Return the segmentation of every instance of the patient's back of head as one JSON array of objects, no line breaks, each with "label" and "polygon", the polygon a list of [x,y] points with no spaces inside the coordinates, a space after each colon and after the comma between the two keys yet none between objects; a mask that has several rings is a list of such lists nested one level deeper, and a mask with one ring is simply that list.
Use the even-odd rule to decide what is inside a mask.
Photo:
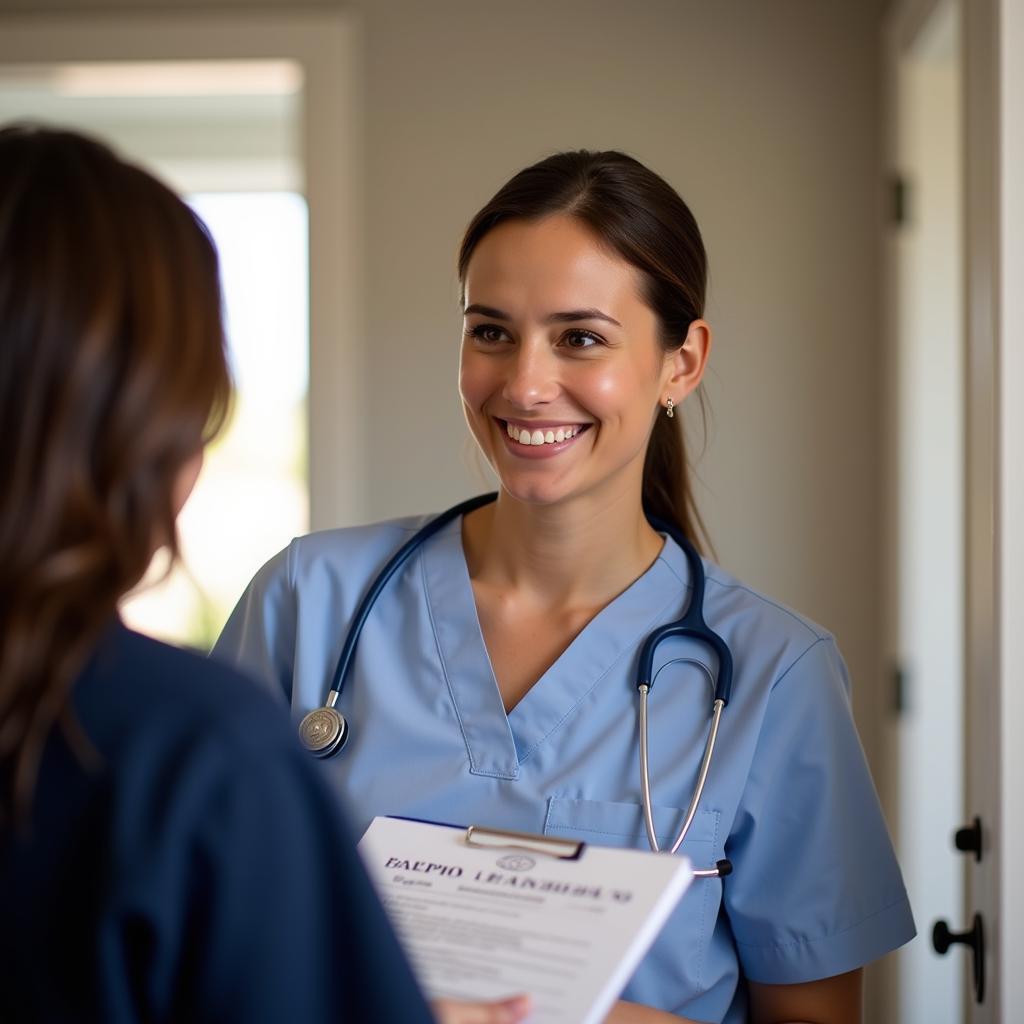
[{"label": "patient's back of head", "polygon": [[0,131],[0,480],[0,764],[4,768],[0,812],[9,821],[27,801],[45,737],[64,717],[68,690],[114,615],[119,598],[142,578],[157,546],[175,544],[175,490],[186,467],[224,416],[230,388],[221,320],[217,252],[201,223],[172,191],[98,142],[70,132],[16,127]]},{"label": "patient's back of head", "polygon": [[171,190],[95,141],[70,132],[25,127],[0,129],[0,624],[0,1020],[129,1022],[162,1019],[240,1021],[430,1020],[332,798],[293,738],[285,708],[232,669],[129,631],[117,617],[118,600],[140,580],[159,546],[176,549],[175,518],[198,469],[202,446],[223,422],[230,394],[216,251],[202,223]]}]

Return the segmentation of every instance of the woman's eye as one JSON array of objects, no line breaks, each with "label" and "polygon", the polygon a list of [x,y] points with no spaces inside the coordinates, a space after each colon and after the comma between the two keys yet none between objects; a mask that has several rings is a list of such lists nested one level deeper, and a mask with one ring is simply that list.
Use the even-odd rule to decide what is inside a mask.
[{"label": "woman's eye", "polygon": [[506,333],[504,329],[496,325],[490,324],[480,324],[471,328],[468,333],[477,340],[491,344],[499,343],[505,339]]},{"label": "woman's eye", "polygon": [[575,330],[566,333],[564,337],[564,342],[568,348],[576,350],[583,350],[592,348],[602,343],[602,339],[596,335],[586,331],[579,330]]}]

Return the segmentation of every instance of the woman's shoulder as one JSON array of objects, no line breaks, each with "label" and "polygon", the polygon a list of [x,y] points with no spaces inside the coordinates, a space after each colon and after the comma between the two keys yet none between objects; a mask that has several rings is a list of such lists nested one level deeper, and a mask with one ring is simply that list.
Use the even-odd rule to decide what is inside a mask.
[{"label": "woman's shoulder", "polygon": [[228,665],[194,651],[181,648],[133,631],[118,622],[105,636],[75,686],[75,706],[87,733],[101,751],[148,749],[154,754],[158,748],[175,749],[185,736],[193,748],[205,738],[238,756],[288,737],[286,708],[245,674]]},{"label": "woman's shoulder", "polygon": [[731,650],[737,680],[742,676],[744,689],[757,695],[773,693],[783,682],[791,700],[795,691],[811,697],[820,692],[823,681],[830,681],[828,689],[848,704],[852,683],[835,635],[817,622],[774,597],[766,594],[713,563],[704,560],[706,581],[704,617],[708,627],[720,636]]},{"label": "woman's shoulder", "polygon": [[712,562],[704,560],[707,584],[706,601],[726,615],[740,617],[764,624],[797,643],[808,645],[821,641],[833,641],[831,632],[804,614],[794,609],[782,601],[759,590]]},{"label": "woman's shoulder", "polygon": [[340,557],[347,558],[359,553],[378,554],[382,552],[390,552],[400,546],[434,517],[429,514],[406,516],[365,524],[315,531],[294,539],[291,545],[296,557],[303,560],[308,559]]},{"label": "woman's shoulder", "polygon": [[704,559],[706,582],[704,605],[705,618],[710,628],[721,635],[733,649],[749,653],[745,659],[746,669],[762,676],[765,683],[773,686],[799,665],[827,665],[829,674],[840,680],[844,690],[849,690],[848,676],[834,636],[829,630],[784,602],[763,592],[714,563]]},{"label": "woman's shoulder", "polygon": [[294,538],[289,545],[268,561],[256,576],[256,582],[266,587],[276,580],[285,580],[293,586],[315,574],[342,572],[348,579],[377,570],[409,539],[433,517],[429,514],[408,516],[366,524],[320,530]]}]

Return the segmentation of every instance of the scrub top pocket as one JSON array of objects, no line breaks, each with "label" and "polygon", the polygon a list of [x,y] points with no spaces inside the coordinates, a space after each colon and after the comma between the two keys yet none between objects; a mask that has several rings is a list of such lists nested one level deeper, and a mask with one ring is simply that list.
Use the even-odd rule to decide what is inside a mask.
[{"label": "scrub top pocket", "polygon": [[[694,879],[642,963],[650,967],[647,977],[672,978],[679,986],[679,1002],[703,990],[703,970],[721,898],[721,881],[717,879]],[[544,828],[545,835],[574,838],[594,845],[649,850],[642,806],[636,804],[553,797],[549,799]],[[722,854],[719,827],[720,811],[702,808],[697,814],[679,852],[690,859],[695,868],[711,868]],[[685,816],[685,809],[654,805],[652,809],[658,843],[664,849],[670,847]],[[636,987],[635,981],[624,992],[621,997],[655,1005],[652,991]]]},{"label": "scrub top pocket", "polygon": [[[597,845],[625,848],[649,849],[642,806],[637,804],[553,797],[549,799],[544,826],[544,834],[572,837]],[[719,811],[700,808],[680,849],[699,868],[714,866],[718,833]],[[652,809],[658,843],[664,849],[670,847],[685,816],[685,809],[654,805]]]}]

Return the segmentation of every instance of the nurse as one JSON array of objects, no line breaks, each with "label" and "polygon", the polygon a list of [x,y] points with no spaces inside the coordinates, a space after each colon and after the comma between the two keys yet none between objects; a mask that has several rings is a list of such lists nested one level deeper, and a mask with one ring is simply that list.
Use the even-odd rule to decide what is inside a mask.
[{"label": "nurse", "polygon": [[[453,522],[419,551],[383,591],[367,622],[338,708],[351,724],[351,740],[325,767],[364,827],[375,814],[399,814],[460,824],[476,823],[578,838],[593,843],[644,848],[634,676],[639,648],[651,629],[679,618],[689,603],[690,579],[683,551],[649,525],[645,512],[675,524],[699,547],[705,534],[689,487],[679,408],[700,386],[711,347],[712,330],[703,317],[707,258],[690,209],[663,179],[623,153],[569,152],[553,156],[516,174],[471,221],[457,260],[464,295],[459,392],[468,426],[501,483],[497,500]],[[701,869],[730,858],[733,874],[692,884],[608,1021],[860,1021],[862,967],[915,935],[910,908],[851,716],[847,672],[831,635],[706,561],[705,619],[733,650],[734,679],[702,805],[681,850]],[[354,609],[380,568],[426,519],[414,518],[300,537],[259,571],[225,628],[216,650],[284,691],[296,720],[324,702]],[[658,845],[671,844],[692,792],[708,726],[714,662],[704,646],[679,638],[659,647],[650,702],[650,773]]]}]

